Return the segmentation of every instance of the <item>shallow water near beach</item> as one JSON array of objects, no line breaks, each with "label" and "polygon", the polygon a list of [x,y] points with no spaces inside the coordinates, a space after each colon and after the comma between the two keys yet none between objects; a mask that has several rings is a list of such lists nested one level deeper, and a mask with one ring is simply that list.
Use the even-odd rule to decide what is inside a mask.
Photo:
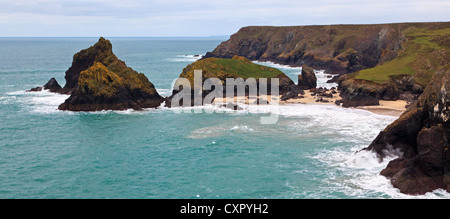
[{"label": "shallow water near beach", "polygon": [[[298,104],[275,106],[250,107],[238,112],[226,111],[222,113],[178,113],[164,107],[140,111],[107,111],[91,113],[62,112],[56,109],[68,96],[50,93],[46,91],[30,93],[24,91],[44,84],[54,76],[61,85],[65,84],[64,73],[71,64],[73,54],[96,43],[96,38],[5,38],[0,40],[0,198],[223,198],[273,198],[277,199],[324,198],[450,198],[449,194],[440,190],[421,196],[409,196],[400,193],[390,185],[388,180],[377,173],[387,165],[389,158],[380,164],[372,152],[357,152],[369,145],[379,132],[397,117],[377,115],[364,110],[347,109],[332,105],[312,105]],[[172,84],[185,67],[226,39],[208,38],[110,38],[115,54],[135,70],[145,74],[163,96],[170,95]],[[279,68],[295,81],[302,69],[267,63],[261,63]],[[270,112],[279,116],[276,124],[262,125],[259,120]],[[327,76],[321,71],[317,71],[320,86],[333,86],[325,83]]]}]

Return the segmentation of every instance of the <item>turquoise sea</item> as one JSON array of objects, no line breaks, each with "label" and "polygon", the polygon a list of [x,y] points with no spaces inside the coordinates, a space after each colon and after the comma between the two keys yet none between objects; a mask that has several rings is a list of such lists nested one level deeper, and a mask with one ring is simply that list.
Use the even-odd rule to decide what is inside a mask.
[{"label": "turquoise sea", "polygon": [[[236,113],[177,113],[164,107],[142,111],[108,111],[92,113],[59,112],[57,108],[68,96],[46,92],[26,93],[27,89],[45,84],[50,78],[55,77],[62,86],[65,82],[64,73],[71,66],[73,54],[94,44],[98,38],[0,38],[0,198],[179,198],[196,199],[213,198],[266,199],[335,198],[416,198],[400,193],[389,184],[388,180],[377,173],[387,165],[388,159],[380,164],[372,152],[357,152],[369,145],[379,132],[397,118],[379,115],[363,110],[347,109],[332,105],[279,105],[279,119],[276,124],[262,125],[259,120],[266,110],[270,110],[272,106],[256,110],[250,108]],[[184,67],[198,59],[193,55],[202,55],[212,50],[225,39],[217,38],[110,38],[116,55],[134,69],[146,75],[162,95],[169,95],[173,83]],[[268,63],[262,63],[279,68],[295,80],[301,69]],[[418,198],[450,198],[449,193],[438,190]],[[320,85],[325,86],[326,75],[318,70]]]}]

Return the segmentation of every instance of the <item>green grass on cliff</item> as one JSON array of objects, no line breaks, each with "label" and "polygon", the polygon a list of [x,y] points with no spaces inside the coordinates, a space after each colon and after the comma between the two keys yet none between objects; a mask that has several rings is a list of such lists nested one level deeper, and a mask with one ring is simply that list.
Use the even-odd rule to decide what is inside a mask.
[{"label": "green grass on cliff", "polygon": [[416,28],[405,32],[405,36],[407,40],[403,45],[403,49],[397,58],[379,65],[373,68],[360,71],[355,74],[355,79],[361,79],[375,82],[381,84],[385,84],[389,82],[390,76],[399,75],[412,75],[417,83],[425,85],[431,81],[431,78],[435,71],[442,67],[446,68],[449,66],[448,62],[450,54],[450,49],[448,43],[450,36],[450,28],[431,30],[420,28]]},{"label": "green grass on cliff", "polygon": [[240,77],[245,78],[256,78],[254,79],[263,78],[271,78],[275,77],[280,74],[282,74],[282,72],[276,69],[260,65],[245,61],[241,60],[231,59],[219,59],[215,62],[222,67],[224,71],[229,72],[235,74]]},{"label": "green grass on cliff", "polygon": [[277,69],[269,67],[256,64],[247,59],[243,57],[236,56],[231,59],[213,58],[202,59],[193,63],[185,68],[180,76],[186,78],[192,82],[194,77],[194,70],[202,70],[203,78],[209,78],[214,77],[218,78],[223,81],[227,78],[239,78],[239,77],[244,79],[253,78],[257,79],[262,78],[275,78],[281,75],[285,76],[284,73]]}]

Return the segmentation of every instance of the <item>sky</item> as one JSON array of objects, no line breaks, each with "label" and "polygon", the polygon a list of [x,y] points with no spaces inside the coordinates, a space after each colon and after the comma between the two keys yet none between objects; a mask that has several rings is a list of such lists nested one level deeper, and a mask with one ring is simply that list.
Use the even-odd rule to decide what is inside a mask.
[{"label": "sky", "polygon": [[141,0],[16,0],[0,0],[0,37],[95,37],[99,36],[112,37],[199,37],[221,35],[231,35],[244,26],[283,26],[306,25],[341,24],[364,24],[385,23],[450,21],[450,0],[377,0],[373,1],[359,0],[316,0],[312,1],[296,0]]}]

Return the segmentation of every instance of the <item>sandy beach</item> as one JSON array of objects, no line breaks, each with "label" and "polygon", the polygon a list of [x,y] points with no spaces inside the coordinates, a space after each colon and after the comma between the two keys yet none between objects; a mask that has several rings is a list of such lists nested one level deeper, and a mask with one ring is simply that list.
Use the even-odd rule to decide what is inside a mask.
[{"label": "sandy beach", "polygon": [[359,109],[367,110],[377,114],[385,115],[394,116],[398,117],[406,111],[406,108],[407,102],[403,100],[389,101],[380,100],[380,105],[376,106],[366,106],[356,107]]},{"label": "sandy beach", "polygon": [[[407,102],[403,100],[391,101],[380,100],[380,105],[376,106],[364,106],[356,107],[356,109],[366,110],[376,114],[392,116],[399,117],[406,109]],[[290,104],[322,104],[335,105],[335,101],[342,99],[339,94],[339,90],[335,90],[336,92],[331,98],[325,97],[320,97],[314,94],[309,90],[305,90],[305,94],[298,97],[289,99],[285,101],[279,101],[279,105]],[[241,104],[256,104],[256,97],[234,97],[234,103]],[[232,101],[231,98],[216,98],[213,103],[216,104],[226,103]],[[263,96],[259,96],[259,100],[269,100],[270,102],[271,96],[269,95],[265,95]],[[277,99],[281,99],[280,95]]]}]

